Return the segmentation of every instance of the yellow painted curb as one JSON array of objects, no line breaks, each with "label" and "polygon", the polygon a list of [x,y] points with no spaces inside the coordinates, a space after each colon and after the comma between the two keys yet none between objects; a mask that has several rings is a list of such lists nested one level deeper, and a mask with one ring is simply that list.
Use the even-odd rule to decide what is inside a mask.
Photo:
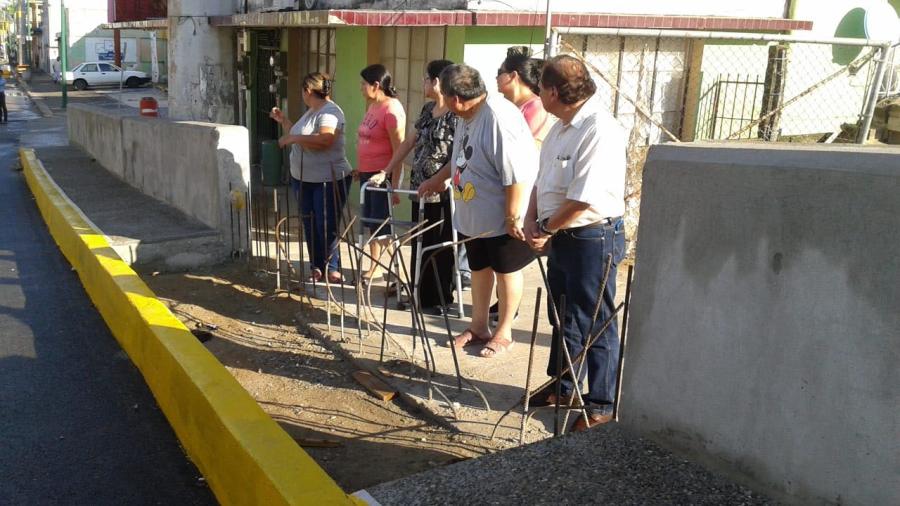
[{"label": "yellow painted curb", "polygon": [[26,179],[51,234],[63,253],[76,270],[89,296],[116,338],[143,375],[158,403],[185,449],[204,476],[219,502],[228,505],[297,505],[358,504],[359,500],[348,495],[269,417],[224,367],[157,298],[138,276],[112,249],[103,233],[87,220],[50,177],[32,149],[19,149]]}]

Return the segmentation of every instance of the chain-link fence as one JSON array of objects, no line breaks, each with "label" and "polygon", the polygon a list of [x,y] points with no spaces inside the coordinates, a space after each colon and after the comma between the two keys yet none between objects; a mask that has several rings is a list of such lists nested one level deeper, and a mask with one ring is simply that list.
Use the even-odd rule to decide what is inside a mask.
[{"label": "chain-link fence", "polygon": [[[571,54],[584,60],[594,75],[600,100],[629,132],[626,227],[630,239],[634,239],[638,218],[642,169],[648,147],[655,143],[703,140],[714,141],[855,142],[867,136],[859,134],[860,127],[870,122],[875,100],[897,95],[900,88],[898,51],[860,41],[853,45],[789,40],[785,37],[757,35],[725,39],[660,36],[573,34],[560,34],[558,52]],[[880,70],[878,64],[883,58],[885,63]]]}]

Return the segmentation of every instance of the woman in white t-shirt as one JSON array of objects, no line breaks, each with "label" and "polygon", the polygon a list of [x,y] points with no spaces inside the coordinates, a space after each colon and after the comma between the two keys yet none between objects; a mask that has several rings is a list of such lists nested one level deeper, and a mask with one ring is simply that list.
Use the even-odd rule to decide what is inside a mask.
[{"label": "woman in white t-shirt", "polygon": [[330,99],[334,81],[325,74],[314,72],[305,76],[302,82],[302,99],[308,109],[296,123],[292,123],[278,108],[273,108],[269,116],[281,125],[287,133],[279,139],[280,147],[291,146],[290,163],[292,187],[299,202],[305,236],[311,264],[310,281],[319,282],[326,274],[331,283],[339,283],[343,281],[340,268],[339,240],[337,232],[351,181],[351,168],[344,152],[345,117],[340,107]]}]

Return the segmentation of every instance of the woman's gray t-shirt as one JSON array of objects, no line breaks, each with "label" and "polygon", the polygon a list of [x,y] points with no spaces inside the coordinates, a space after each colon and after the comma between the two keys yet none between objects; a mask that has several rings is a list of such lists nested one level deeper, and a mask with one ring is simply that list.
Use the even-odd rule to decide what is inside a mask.
[{"label": "woman's gray t-shirt", "polygon": [[314,111],[310,109],[293,125],[290,131],[290,135],[311,135],[319,132],[321,128],[334,128],[336,132],[336,139],[327,150],[312,150],[304,148],[297,144],[291,144],[290,163],[290,171],[293,178],[306,182],[319,183],[342,179],[351,173],[351,167],[345,155],[345,117],[343,112],[337,104],[329,101],[319,109]]}]

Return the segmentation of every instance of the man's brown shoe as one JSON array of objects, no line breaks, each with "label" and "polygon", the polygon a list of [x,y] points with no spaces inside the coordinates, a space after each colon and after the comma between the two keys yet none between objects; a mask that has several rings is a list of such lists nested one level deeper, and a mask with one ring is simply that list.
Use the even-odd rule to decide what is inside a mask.
[{"label": "man's brown shoe", "polygon": [[[531,398],[529,404],[530,407],[538,407],[555,405],[556,401],[556,397],[555,393],[543,393]],[[570,396],[562,395],[560,398],[560,405],[564,407],[569,406],[575,396],[569,395]],[[578,404],[573,404],[577,407],[578,407]]]},{"label": "man's brown shoe", "polygon": [[613,419],[612,414],[607,415],[588,415],[588,420],[586,424],[585,417],[580,415],[578,417],[572,426],[569,432],[579,432],[587,430],[596,426],[610,422]]}]

